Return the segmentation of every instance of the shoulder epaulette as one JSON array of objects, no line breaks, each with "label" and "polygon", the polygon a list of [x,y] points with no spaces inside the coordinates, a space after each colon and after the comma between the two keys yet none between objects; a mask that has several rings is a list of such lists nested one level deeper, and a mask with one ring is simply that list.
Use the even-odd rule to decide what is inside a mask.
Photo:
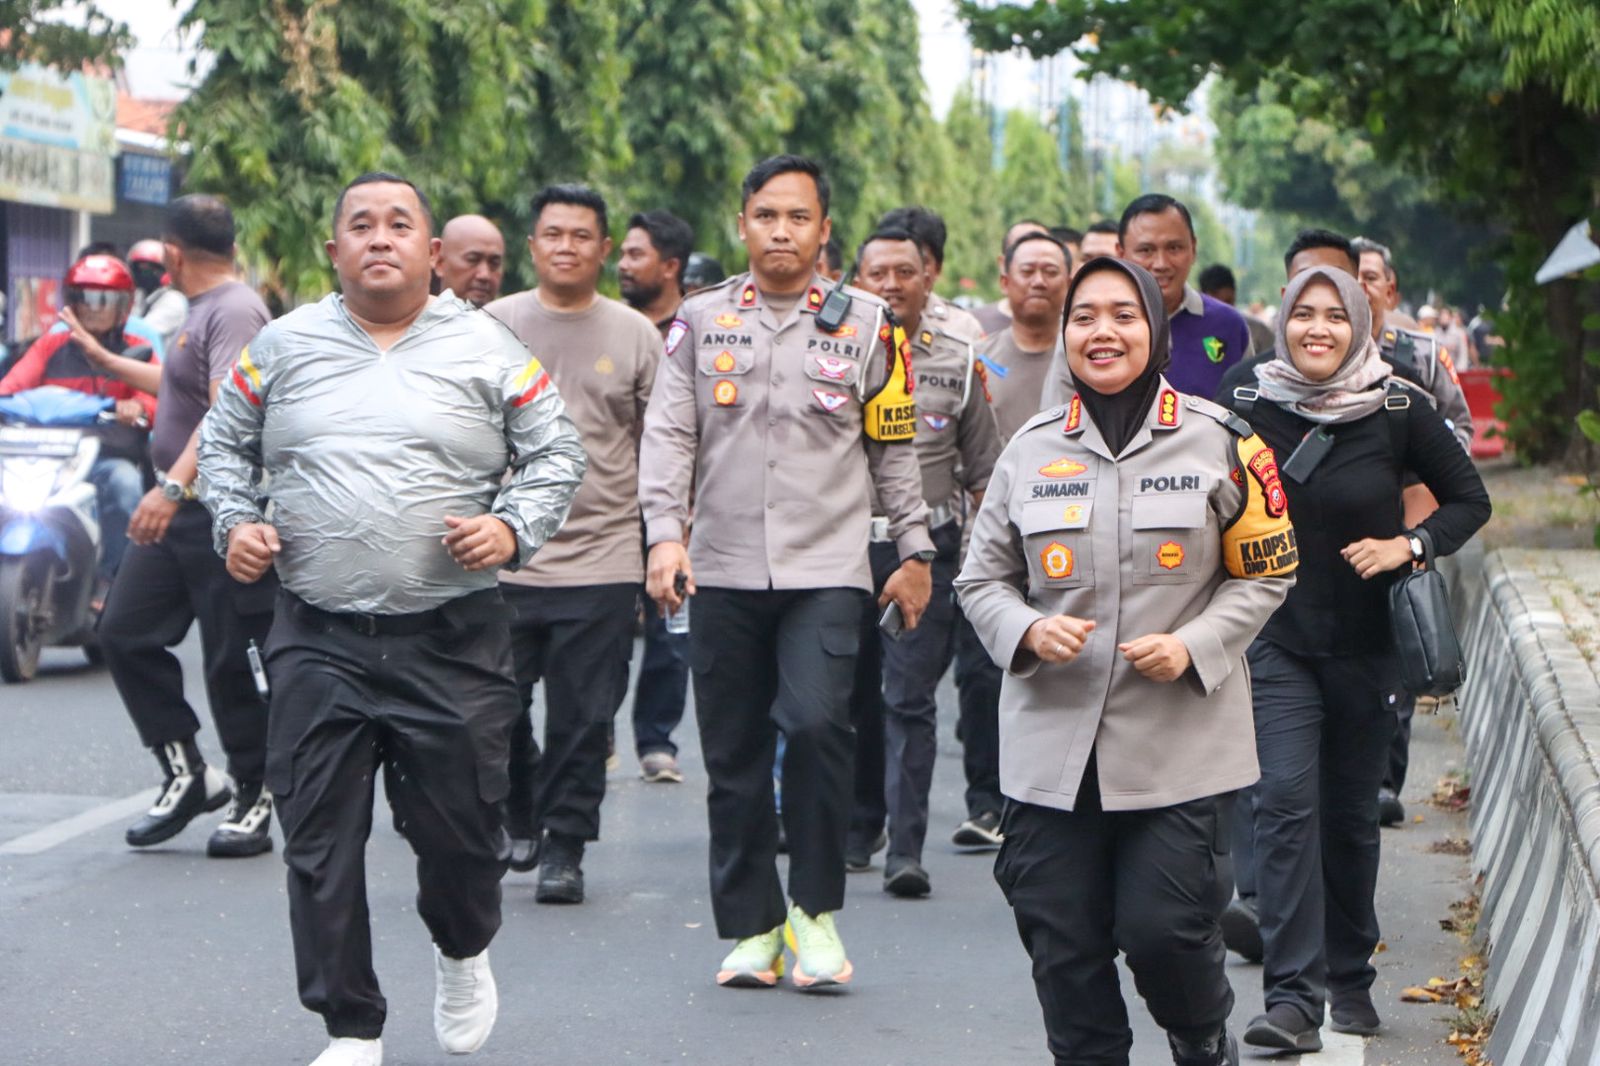
[{"label": "shoulder epaulette", "polygon": [[1206,416],[1221,424],[1237,436],[1248,439],[1254,432],[1247,421],[1236,413],[1223,406],[1201,397],[1189,395],[1184,398],[1185,408]]},{"label": "shoulder epaulette", "polygon": [[1035,428],[1060,421],[1066,417],[1069,405],[1057,405],[1038,413],[1024,423],[1016,432],[1016,436]]}]

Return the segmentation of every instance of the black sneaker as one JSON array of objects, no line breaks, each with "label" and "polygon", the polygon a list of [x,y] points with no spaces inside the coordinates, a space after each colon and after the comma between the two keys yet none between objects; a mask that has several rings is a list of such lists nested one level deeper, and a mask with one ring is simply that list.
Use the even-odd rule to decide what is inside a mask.
[{"label": "black sneaker", "polygon": [[952,843],[963,847],[982,848],[999,847],[1005,839],[1000,831],[1001,818],[998,811],[983,811],[968,818],[959,825],[952,837]]},{"label": "black sneaker", "polygon": [[540,863],[540,870],[535,892],[535,902],[546,904],[581,904],[584,900],[584,881],[581,866],[584,847],[583,842],[552,834],[546,836]]},{"label": "black sneaker", "polygon": [[1264,956],[1264,947],[1260,929],[1259,918],[1252,903],[1240,898],[1235,898],[1226,907],[1220,918],[1221,930],[1225,946],[1251,963],[1261,963]]},{"label": "black sneaker", "polygon": [[1168,1038],[1175,1066],[1239,1066],[1240,1058],[1237,1040],[1231,1033],[1224,1031],[1221,1036],[1201,1043],[1193,1043],[1179,1038],[1169,1033]]},{"label": "black sneaker", "polygon": [[1406,816],[1404,807],[1394,790],[1386,788],[1380,788],[1378,796],[1379,824],[1384,827],[1392,827],[1404,822]]},{"label": "black sneaker", "polygon": [[272,810],[272,795],[260,782],[240,782],[227,815],[208,840],[207,853],[209,857],[248,857],[271,852],[273,847],[270,829]]},{"label": "black sneaker", "polygon": [[511,841],[511,849],[509,863],[510,870],[517,872],[530,872],[539,865],[543,841],[538,837],[529,838],[512,836]]},{"label": "black sneaker", "polygon": [[1298,1008],[1285,1003],[1270,1006],[1267,1012],[1252,1019],[1242,1038],[1246,1044],[1256,1047],[1287,1051],[1312,1052],[1321,1050],[1322,1044],[1318,1025],[1307,1018]]},{"label": "black sneaker", "polygon": [[1365,1036],[1376,1035],[1381,1029],[1382,1023],[1373,1003],[1369,989],[1360,989],[1335,994],[1330,998],[1330,1028],[1336,1032]]},{"label": "black sneaker", "polygon": [[872,869],[872,856],[886,847],[888,842],[887,831],[881,829],[874,840],[862,841],[854,833],[849,836],[845,851],[845,864],[847,872],[864,872]]},{"label": "black sneaker", "polygon": [[232,791],[225,776],[199,759],[197,750],[191,742],[169,742],[155,750],[166,776],[162,791],[154,806],[125,832],[125,842],[132,847],[146,847],[163,842],[177,835],[199,814],[216,810],[230,802]]},{"label": "black sneaker", "polygon": [[929,896],[931,890],[931,882],[927,871],[914,859],[908,856],[890,855],[885,861],[884,891],[901,898],[917,898]]}]

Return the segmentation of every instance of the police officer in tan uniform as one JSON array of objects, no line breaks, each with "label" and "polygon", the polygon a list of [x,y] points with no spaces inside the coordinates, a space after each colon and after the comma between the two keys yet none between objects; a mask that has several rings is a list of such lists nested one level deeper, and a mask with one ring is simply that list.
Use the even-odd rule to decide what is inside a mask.
[{"label": "police officer in tan uniform", "polygon": [[[844,899],[844,843],[850,807],[853,739],[848,708],[864,603],[873,584],[867,557],[874,491],[901,564],[884,584],[878,606],[893,602],[913,629],[930,599],[932,542],[913,442],[915,419],[907,354],[892,345],[891,315],[876,297],[847,288],[830,304],[832,289],[813,269],[828,232],[828,184],[818,164],[797,156],[776,156],[756,165],[743,181],[740,233],[750,252],[751,271],[687,298],[668,334],[642,440],[640,494],[650,547],[646,591],[669,614],[691,602],[690,660],[709,787],[711,894],[718,935],[738,942],[718,971],[719,984],[767,987],[782,975],[785,930],[796,957],[792,980],[802,989],[847,983],[853,973],[832,918]],[[778,728],[786,736],[783,812],[791,860],[787,908],[776,866],[777,828],[771,771]],[[695,514],[692,537],[684,544],[692,485]]]},{"label": "police officer in tan uniform", "polygon": [[1064,340],[1076,389],[1067,403],[1034,417],[1012,438],[995,467],[958,586],[963,610],[1005,676],[1001,705],[1001,788],[1008,799],[996,872],[1029,953],[1055,1063],[1127,1062],[1132,1038],[1116,974],[1115,955],[1125,952],[1136,984],[1181,1066],[1237,1063],[1237,1046],[1224,1027],[1233,1003],[1218,918],[1232,891],[1226,857],[1233,792],[1258,778],[1245,650],[1292,585],[1297,551],[1274,455],[1242,420],[1207,400],[1179,395],[1164,379],[1169,334],[1159,286],[1147,272],[1125,261],[1101,257],[1083,266],[1069,290]]},{"label": "police officer in tan uniform", "polygon": [[[899,896],[923,896],[931,890],[929,876],[921,863],[936,750],[936,687],[951,662],[956,618],[952,584],[959,564],[963,520],[971,501],[980,501],[1000,448],[999,434],[970,343],[939,330],[926,315],[925,251],[909,229],[880,228],[861,245],[856,274],[862,287],[888,302],[911,345],[917,409],[916,444],[933,541],[938,552],[933,561],[933,597],[918,629],[898,638],[878,634],[875,615],[867,617],[851,714],[857,729],[856,801],[846,853],[849,869],[867,869],[888,817],[884,890]],[[899,562],[882,513],[875,515],[871,558],[875,584],[881,586]]]}]

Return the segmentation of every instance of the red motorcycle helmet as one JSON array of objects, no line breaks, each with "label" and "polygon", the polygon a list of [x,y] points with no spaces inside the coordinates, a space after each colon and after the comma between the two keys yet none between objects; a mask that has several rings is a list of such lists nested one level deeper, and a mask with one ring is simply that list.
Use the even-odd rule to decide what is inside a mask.
[{"label": "red motorcycle helmet", "polygon": [[65,300],[68,305],[78,305],[91,308],[114,307],[119,311],[119,322],[126,317],[131,307],[135,286],[132,274],[120,259],[109,255],[90,255],[74,263],[67,271]]}]

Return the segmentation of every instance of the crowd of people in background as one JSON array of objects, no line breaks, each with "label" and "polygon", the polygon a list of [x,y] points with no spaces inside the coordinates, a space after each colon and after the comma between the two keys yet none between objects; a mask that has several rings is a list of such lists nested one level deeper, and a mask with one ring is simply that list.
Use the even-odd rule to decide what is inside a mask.
[{"label": "crowd of people in background", "polygon": [[[158,801],[126,833],[134,848],[172,839],[203,813],[227,808],[206,846],[218,858],[268,853],[274,810],[282,825],[300,996],[331,1037],[315,1066],[377,1065],[387,1008],[372,966],[363,859],[377,775],[418,862],[418,911],[436,945],[435,1033],[447,1052],[472,1052],[487,1039],[500,1003],[488,961],[506,872],[531,873],[538,903],[578,905],[609,859],[596,847],[637,633],[644,637],[629,716],[639,774],[653,784],[685,782],[678,736],[692,681],[707,788],[712,912],[729,951],[711,973],[721,987],[838,988],[856,976],[837,922],[849,874],[881,866],[884,892],[918,899],[960,866],[925,860],[931,830],[965,850],[998,851],[995,872],[1031,960],[1055,1063],[1127,1063],[1132,1037],[1113,962],[1120,951],[1182,1066],[1237,1063],[1224,949],[1261,962],[1267,1009],[1243,1030],[1248,1045],[1315,1052],[1321,1027],[1372,1034],[1378,824],[1397,821],[1412,700],[1398,689],[1382,594],[1402,569],[1455,550],[1488,516],[1456,369],[1494,362],[1490,318],[1426,305],[1405,316],[1393,255],[1379,242],[1308,229],[1287,250],[1279,306],[1238,309],[1239,283],[1227,265],[1205,266],[1187,206],[1160,192],[1137,196],[1117,218],[1070,225],[1020,218],[995,237],[999,300],[969,307],[940,296],[947,230],[928,206],[897,206],[852,248],[830,227],[828,178],[812,160],[776,155],[745,177],[738,223],[749,269],[728,276],[669,205],[634,205],[620,226],[598,191],[552,184],[532,197],[526,242],[537,287],[506,295],[507,236],[491,218],[465,213],[438,225],[424,190],[393,173],[358,176],[331,206],[329,253],[340,291],[276,319],[238,273],[232,214],[216,197],[179,198],[159,239],[85,250],[68,270],[60,322],[0,370],[0,396],[52,384],[116,399],[94,476],[106,532],[98,634],[113,681],[162,778]],[[957,826],[929,827],[941,680],[953,667],[966,815]],[[174,648],[196,621],[223,771],[206,761]],[[602,292],[613,262],[620,301]]]}]

